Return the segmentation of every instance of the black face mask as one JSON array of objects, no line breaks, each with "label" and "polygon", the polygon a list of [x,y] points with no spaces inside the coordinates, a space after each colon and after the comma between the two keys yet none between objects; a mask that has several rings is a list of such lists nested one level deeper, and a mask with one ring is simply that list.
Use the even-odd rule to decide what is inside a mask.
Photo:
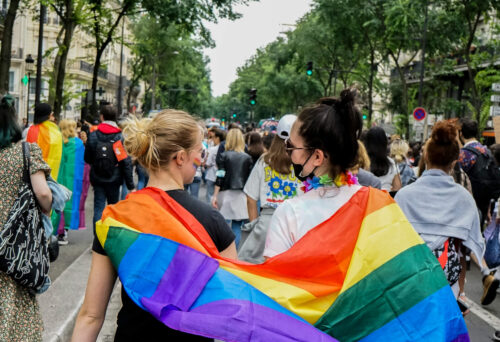
[{"label": "black face mask", "polygon": [[312,152],[303,164],[296,164],[292,162],[292,166],[294,171],[295,176],[302,182],[306,180],[307,178],[311,178],[314,177],[314,171],[316,170],[316,166],[308,175],[302,175],[303,168],[304,166],[309,160],[313,154]]}]

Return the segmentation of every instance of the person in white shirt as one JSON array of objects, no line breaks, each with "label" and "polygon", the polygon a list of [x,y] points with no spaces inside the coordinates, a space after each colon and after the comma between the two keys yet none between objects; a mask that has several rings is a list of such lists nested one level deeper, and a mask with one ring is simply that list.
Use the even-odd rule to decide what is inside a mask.
[{"label": "person in white shirt", "polygon": [[270,220],[276,208],[286,200],[295,197],[300,191],[301,183],[295,175],[291,164],[291,160],[286,150],[285,141],[290,135],[291,128],[297,117],[291,113],[282,117],[278,123],[277,132],[268,151],[258,159],[243,189],[247,197],[247,207],[250,222],[243,227],[238,258],[242,260],[253,263],[260,263],[264,262],[263,251]]},{"label": "person in white shirt", "polygon": [[226,132],[220,129],[211,130],[212,135],[210,141],[212,146],[208,150],[208,154],[207,159],[205,165],[206,172],[205,177],[207,189],[206,192],[206,200],[209,204],[214,193],[215,184],[216,180],[216,170],[217,172],[216,157],[217,153],[220,143],[225,140]]}]

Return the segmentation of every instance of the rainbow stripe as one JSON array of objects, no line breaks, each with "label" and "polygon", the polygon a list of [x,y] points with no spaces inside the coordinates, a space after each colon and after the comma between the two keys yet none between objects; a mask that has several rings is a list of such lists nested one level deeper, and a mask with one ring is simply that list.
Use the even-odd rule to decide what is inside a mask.
[{"label": "rainbow stripe", "polygon": [[58,179],[59,170],[62,156],[62,148],[63,142],[61,133],[58,126],[54,123],[48,120],[40,124],[33,125],[29,128],[26,141],[32,143],[36,143],[42,151],[42,156],[45,161],[51,168],[51,175],[54,180]]},{"label": "rainbow stripe", "polygon": [[52,217],[52,222],[55,232],[63,233],[63,229],[78,229],[85,228],[85,225],[80,226],[81,209],[85,207],[80,203],[86,199],[82,195],[82,189],[84,174],[84,154],[85,148],[83,142],[77,137],[69,138],[68,142],[64,144],[63,149],[60,170],[57,182],[63,185],[72,191],[72,198],[66,204],[62,215],[53,212]]},{"label": "rainbow stripe", "polygon": [[117,270],[125,289],[134,302],[168,326],[182,331],[229,341],[330,341],[335,338],[341,341],[413,341],[418,340],[441,341],[469,341],[467,329],[454,297],[437,260],[408,222],[399,208],[386,193],[372,189],[362,188],[328,220],[317,226],[296,243],[291,249],[257,266],[221,257],[207,233],[196,219],[164,192],[152,187],[129,195],[126,200],[106,208],[101,221],[97,225],[97,236]]}]

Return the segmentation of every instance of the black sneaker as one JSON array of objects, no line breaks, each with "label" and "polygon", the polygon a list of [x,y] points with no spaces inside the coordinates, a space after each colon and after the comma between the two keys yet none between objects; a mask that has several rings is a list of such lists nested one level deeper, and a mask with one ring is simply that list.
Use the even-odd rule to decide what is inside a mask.
[{"label": "black sneaker", "polygon": [[58,244],[61,245],[67,245],[68,243],[67,237],[64,235],[59,235],[58,238]]},{"label": "black sneaker", "polygon": [[490,274],[490,275],[483,277],[483,295],[481,299],[481,305],[488,305],[492,303],[495,298],[497,293],[496,292],[496,291],[499,286],[500,281]]}]

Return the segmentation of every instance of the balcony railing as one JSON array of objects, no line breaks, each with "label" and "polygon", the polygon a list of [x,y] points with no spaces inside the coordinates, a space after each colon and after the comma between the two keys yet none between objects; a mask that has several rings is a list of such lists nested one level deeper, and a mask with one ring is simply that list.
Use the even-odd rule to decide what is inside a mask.
[{"label": "balcony railing", "polygon": [[[80,70],[84,71],[91,74],[93,73],[94,66],[93,65],[89,63],[84,61],[80,61]],[[108,74],[107,70],[103,69],[99,69],[98,72],[98,76],[102,78],[106,79],[108,78]]]}]

